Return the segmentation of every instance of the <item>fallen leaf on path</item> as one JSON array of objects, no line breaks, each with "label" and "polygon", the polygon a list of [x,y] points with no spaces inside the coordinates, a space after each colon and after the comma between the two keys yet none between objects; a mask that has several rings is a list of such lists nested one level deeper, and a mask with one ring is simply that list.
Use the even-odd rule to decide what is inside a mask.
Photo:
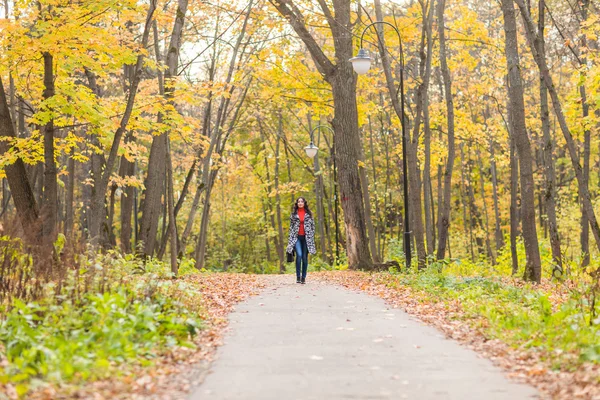
[{"label": "fallen leaf on path", "polygon": [[[510,376],[521,382],[527,382],[535,386],[542,393],[542,398],[563,399],[571,400],[576,398],[600,400],[600,364],[583,363],[575,370],[569,370],[567,365],[563,370],[555,370],[556,366],[545,360],[542,353],[534,348],[514,348],[498,340],[487,337],[481,328],[488,322],[485,318],[466,313],[459,301],[437,302],[412,288],[398,284],[393,275],[386,273],[370,273],[354,271],[326,271],[312,274],[313,279],[354,290],[358,289],[383,299],[393,308],[399,308],[411,315],[411,320],[432,325],[444,333],[447,337],[460,342],[509,372]],[[559,310],[561,304],[569,299],[569,288],[558,286],[544,279],[539,286],[548,294],[553,310]],[[516,279],[506,278],[502,282],[518,287],[525,284]],[[406,329],[408,325],[397,325]],[[384,313],[390,309],[381,309]]]}]

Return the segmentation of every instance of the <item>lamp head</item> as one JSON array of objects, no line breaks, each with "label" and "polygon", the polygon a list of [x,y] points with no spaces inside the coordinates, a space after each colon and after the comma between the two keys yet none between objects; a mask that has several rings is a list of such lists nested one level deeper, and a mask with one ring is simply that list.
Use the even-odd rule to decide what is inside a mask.
[{"label": "lamp head", "polygon": [[314,159],[318,151],[318,147],[313,144],[312,140],[308,147],[307,145],[304,149],[307,155],[312,159]]},{"label": "lamp head", "polygon": [[370,68],[371,58],[364,49],[361,48],[356,56],[349,60],[352,64],[354,69],[357,74],[362,75],[366,73]]}]

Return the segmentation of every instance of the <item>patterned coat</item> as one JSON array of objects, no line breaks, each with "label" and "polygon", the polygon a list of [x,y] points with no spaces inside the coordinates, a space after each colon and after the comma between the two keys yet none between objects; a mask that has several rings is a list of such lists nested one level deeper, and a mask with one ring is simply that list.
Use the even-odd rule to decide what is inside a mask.
[{"label": "patterned coat", "polygon": [[[304,224],[306,241],[308,250],[310,254],[316,254],[315,237],[315,224],[314,220],[310,214],[306,213],[305,215]],[[288,243],[286,250],[287,253],[292,253],[296,244],[300,225],[300,219],[296,212],[291,214],[290,219],[290,225]]]}]

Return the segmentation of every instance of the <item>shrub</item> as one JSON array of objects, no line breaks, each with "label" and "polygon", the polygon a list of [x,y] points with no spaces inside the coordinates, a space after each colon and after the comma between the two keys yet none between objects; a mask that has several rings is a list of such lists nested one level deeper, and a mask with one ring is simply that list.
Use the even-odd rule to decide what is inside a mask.
[{"label": "shrub", "polygon": [[165,296],[158,291],[149,297],[141,297],[133,289],[123,288],[115,292],[85,295],[81,302],[46,300],[28,303],[16,300],[0,325],[0,341],[4,346],[7,366],[0,374],[0,382],[16,384],[18,392],[25,393],[32,378],[39,378],[53,382],[86,380],[108,376],[119,372],[122,364],[144,364],[149,362],[161,352],[172,346],[194,346],[189,340],[201,326],[201,320],[194,316],[181,304]]},{"label": "shrub", "polygon": [[1,293],[0,314],[0,360],[3,367],[0,371],[0,385],[12,384],[21,396],[28,391],[32,382],[77,382],[117,375],[126,372],[133,366],[150,364],[154,358],[175,346],[193,346],[191,339],[202,326],[201,315],[205,315],[202,299],[189,282],[173,279],[169,266],[155,259],[142,260],[132,255],[123,256],[113,250],[103,255],[89,248],[79,254],[65,248],[65,241],[60,237],[48,254],[25,246],[18,240],[0,238],[0,261],[5,263],[0,273]]}]

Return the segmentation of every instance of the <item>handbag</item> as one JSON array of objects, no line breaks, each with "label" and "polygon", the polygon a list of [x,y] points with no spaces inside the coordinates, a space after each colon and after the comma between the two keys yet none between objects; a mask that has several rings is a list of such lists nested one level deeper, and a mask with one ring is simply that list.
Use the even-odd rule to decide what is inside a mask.
[{"label": "handbag", "polygon": [[295,251],[292,251],[292,253],[286,253],[287,257],[286,260],[289,264],[290,263],[294,261],[294,257]]}]

